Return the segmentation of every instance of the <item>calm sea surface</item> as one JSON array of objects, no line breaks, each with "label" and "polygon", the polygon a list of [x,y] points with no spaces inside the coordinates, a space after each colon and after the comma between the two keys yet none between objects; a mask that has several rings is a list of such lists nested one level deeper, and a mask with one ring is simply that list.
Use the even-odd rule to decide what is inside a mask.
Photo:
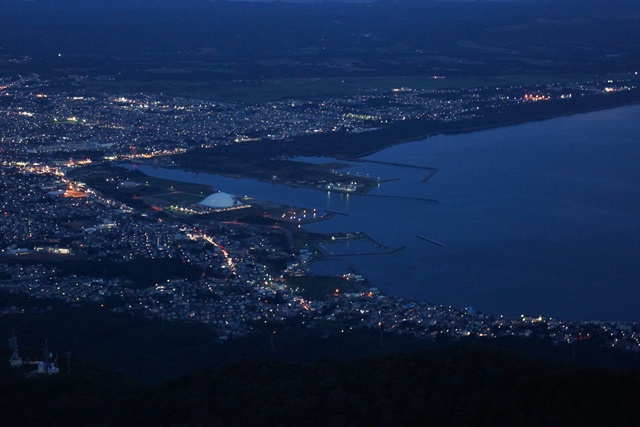
[{"label": "calm sea surface", "polygon": [[[640,320],[640,106],[632,106],[458,135],[435,137],[395,146],[370,156],[344,170],[352,174],[363,174],[390,180],[364,196],[289,187],[241,179],[140,166],[139,170],[154,176],[210,184],[220,191],[320,210],[330,210],[346,214],[306,226],[309,230],[322,232],[361,231],[391,249],[404,245],[404,249],[393,254],[339,257],[312,264],[318,274],[342,274],[351,266],[388,294],[460,307],[472,307],[485,313],[511,315],[542,313],[562,320]],[[426,182],[422,181],[430,172],[424,168],[437,168],[437,172]],[[419,235],[441,243],[442,247],[415,237]],[[424,167],[420,168],[376,163],[377,161]],[[368,250],[360,243],[354,245],[354,252]],[[336,254],[350,250],[343,245],[334,249]],[[316,162],[330,159],[298,159]]]}]

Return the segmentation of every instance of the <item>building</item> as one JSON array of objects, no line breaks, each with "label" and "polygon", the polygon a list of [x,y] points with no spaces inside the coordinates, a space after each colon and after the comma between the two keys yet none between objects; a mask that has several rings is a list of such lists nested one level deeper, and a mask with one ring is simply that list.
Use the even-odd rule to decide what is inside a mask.
[{"label": "building", "polygon": [[218,192],[210,195],[201,201],[199,205],[218,211],[243,207],[247,206],[241,202],[234,196],[227,193]]}]

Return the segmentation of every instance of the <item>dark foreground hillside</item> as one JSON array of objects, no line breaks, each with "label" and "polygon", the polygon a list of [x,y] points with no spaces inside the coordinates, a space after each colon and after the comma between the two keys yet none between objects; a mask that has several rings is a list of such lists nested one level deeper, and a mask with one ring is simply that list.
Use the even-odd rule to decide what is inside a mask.
[{"label": "dark foreground hillside", "polygon": [[596,368],[581,368],[526,358],[514,352],[468,346],[441,350],[338,363],[321,362],[314,365],[297,365],[274,361],[246,362],[217,371],[193,374],[182,379],[152,387],[133,384],[85,365],[76,364],[76,372],[45,378],[27,378],[3,364],[0,370],[0,412],[4,426],[57,426],[116,425],[193,426],[232,425],[247,426],[308,425],[312,426],[375,425],[474,425],[483,426],[518,425],[535,426],[636,425],[640,410],[637,404],[640,393],[640,373],[636,371],[615,371]]}]

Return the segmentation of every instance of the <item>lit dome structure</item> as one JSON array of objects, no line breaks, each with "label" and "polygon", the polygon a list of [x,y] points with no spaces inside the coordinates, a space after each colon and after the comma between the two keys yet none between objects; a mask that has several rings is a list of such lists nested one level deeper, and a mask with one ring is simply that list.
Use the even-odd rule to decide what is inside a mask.
[{"label": "lit dome structure", "polygon": [[217,192],[210,195],[201,201],[199,205],[214,209],[226,209],[234,207],[242,206],[242,203],[238,201],[236,197],[230,194],[221,192]]}]

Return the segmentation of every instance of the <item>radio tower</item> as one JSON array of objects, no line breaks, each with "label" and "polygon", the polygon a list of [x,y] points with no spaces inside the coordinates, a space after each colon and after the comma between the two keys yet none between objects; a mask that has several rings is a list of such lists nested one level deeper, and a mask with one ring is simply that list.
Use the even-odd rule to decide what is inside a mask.
[{"label": "radio tower", "polygon": [[12,350],[12,354],[10,359],[10,363],[11,367],[18,367],[22,366],[23,363],[21,358],[19,355],[18,351],[17,338],[13,337],[9,339],[9,346]]}]

